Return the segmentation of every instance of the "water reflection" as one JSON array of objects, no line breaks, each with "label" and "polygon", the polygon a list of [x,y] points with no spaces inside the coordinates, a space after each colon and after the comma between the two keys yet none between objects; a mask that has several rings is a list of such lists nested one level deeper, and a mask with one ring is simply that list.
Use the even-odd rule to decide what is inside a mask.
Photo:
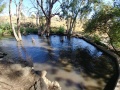
[{"label": "water reflection", "polygon": [[24,46],[23,42],[17,42],[18,51],[19,57],[20,59],[25,60],[32,63],[32,58],[27,52],[25,47]]},{"label": "water reflection", "polygon": [[[115,72],[114,63],[110,58],[90,44],[81,39],[76,38],[72,38],[64,36],[58,36],[54,35],[49,38],[44,37],[40,37],[36,35],[30,35],[26,36],[22,36],[23,40],[24,41],[17,43],[14,38],[4,38],[0,40],[0,46],[4,52],[8,54],[6,58],[11,58],[15,59],[15,60],[19,58],[32,61],[38,64],[35,64],[36,69],[44,69],[48,71],[50,73],[48,77],[52,79],[53,80],[58,80],[62,86],[63,88],[63,90],[82,90],[83,88],[87,90],[102,90],[107,82],[113,74]],[[74,78],[70,78],[73,77],[74,75]],[[92,88],[94,89],[89,89]],[[34,39],[34,43],[33,41]]]}]

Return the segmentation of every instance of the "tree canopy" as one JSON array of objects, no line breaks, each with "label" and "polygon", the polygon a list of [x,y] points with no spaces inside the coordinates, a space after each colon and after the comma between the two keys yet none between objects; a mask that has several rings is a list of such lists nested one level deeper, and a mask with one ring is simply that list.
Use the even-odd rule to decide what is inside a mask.
[{"label": "tree canopy", "polygon": [[63,14],[62,12],[62,16],[66,19],[71,21],[70,22],[69,24],[70,24],[68,29],[69,31],[70,34],[73,30],[72,30],[76,22],[76,20],[77,18],[82,19],[83,19],[87,18],[91,11],[97,7],[98,5],[99,7],[100,0],[62,0],[62,2],[63,2],[61,6]]},{"label": "tree canopy", "polygon": [[93,15],[91,19],[90,19],[86,25],[85,31],[88,32],[90,32],[95,33],[93,32],[98,31],[104,33],[105,33],[107,34],[109,38],[109,42],[112,46],[115,51],[117,51],[116,49],[119,45],[120,47],[120,8],[118,7],[106,5],[102,5],[102,9],[101,7],[100,10]]}]

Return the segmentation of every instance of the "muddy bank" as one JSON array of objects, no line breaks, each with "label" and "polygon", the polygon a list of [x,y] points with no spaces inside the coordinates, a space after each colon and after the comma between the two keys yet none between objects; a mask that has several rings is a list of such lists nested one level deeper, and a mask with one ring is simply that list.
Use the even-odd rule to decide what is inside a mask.
[{"label": "muddy bank", "polygon": [[105,84],[103,79],[95,79],[82,72],[77,72],[73,70],[73,69],[69,67],[69,71],[67,72],[63,69],[67,69],[63,67],[59,68],[54,65],[54,68],[53,65],[49,64],[42,64],[34,63],[34,69],[37,70],[42,70],[40,71],[45,70],[48,72],[47,77],[50,79],[48,80],[54,81],[58,81],[60,85],[62,88],[62,90],[103,90],[103,88],[104,88],[106,84]]},{"label": "muddy bank", "polygon": [[29,63],[25,61],[15,62],[11,61],[1,60],[0,63],[0,90],[61,90],[61,88],[58,82],[54,81],[56,82],[52,82],[46,78],[46,76],[47,72],[45,71],[37,71],[33,69],[34,68],[29,66],[28,67]]}]

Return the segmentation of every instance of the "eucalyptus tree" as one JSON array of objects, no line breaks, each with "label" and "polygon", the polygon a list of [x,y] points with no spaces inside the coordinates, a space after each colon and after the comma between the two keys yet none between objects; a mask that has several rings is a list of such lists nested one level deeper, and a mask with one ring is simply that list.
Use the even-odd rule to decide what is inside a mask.
[{"label": "eucalyptus tree", "polygon": [[3,0],[0,0],[0,13],[3,11],[6,5],[7,4],[3,3]]},{"label": "eucalyptus tree", "polygon": [[[59,15],[59,10],[55,11],[57,10],[54,11],[53,9],[54,5],[58,2],[61,2],[58,0],[36,0],[37,2],[37,3],[41,9],[44,15],[46,20],[46,24],[44,25],[46,26],[43,31],[42,34],[45,33],[46,33],[47,36],[49,36],[50,32],[51,22],[51,18],[55,16],[55,15]],[[58,9],[60,8],[59,6]]]},{"label": "eucalyptus tree", "polygon": [[96,5],[101,2],[99,1],[101,0],[62,0],[62,6],[61,4],[62,12],[63,12],[62,15],[66,20],[67,18],[68,23],[67,21],[68,25],[67,24],[68,28],[68,34],[72,34],[73,29],[74,25],[75,27],[76,21],[78,18],[82,19],[87,17],[88,13],[89,15],[92,10],[94,6],[95,8],[95,3]]},{"label": "eucalyptus tree", "polygon": [[15,28],[12,21],[12,17],[11,8],[12,0],[9,0],[9,14],[10,20],[10,24],[12,28],[12,30],[16,40],[19,41],[23,40],[22,39],[20,29],[20,20],[21,12],[21,8],[23,0],[19,0],[18,7],[17,11],[16,9],[17,13],[16,11],[17,15],[16,13],[17,17],[17,34]]},{"label": "eucalyptus tree", "polygon": [[120,47],[120,8],[111,6],[109,5],[102,5],[102,8],[98,11],[100,12],[95,13],[91,19],[86,25],[86,27],[85,31],[88,32],[94,33],[96,31],[100,32],[104,34],[105,33],[107,34],[109,39],[109,43],[112,47],[114,51],[119,55],[120,55],[119,53],[117,53],[117,49],[116,48]]}]

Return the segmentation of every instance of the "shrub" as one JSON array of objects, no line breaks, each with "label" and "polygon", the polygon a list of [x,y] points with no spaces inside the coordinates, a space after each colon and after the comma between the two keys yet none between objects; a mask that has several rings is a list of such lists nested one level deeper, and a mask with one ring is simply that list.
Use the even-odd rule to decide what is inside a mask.
[{"label": "shrub", "polygon": [[12,34],[12,30],[10,24],[8,23],[0,23],[0,34],[2,35],[6,34],[4,35],[11,35]]},{"label": "shrub", "polygon": [[65,28],[61,26],[60,26],[57,32],[59,34],[64,34]]},{"label": "shrub", "polygon": [[100,41],[101,40],[99,36],[95,34],[93,37],[95,41]]},{"label": "shrub", "polygon": [[0,25],[0,29],[5,30],[11,30],[11,27],[9,23],[1,23]]},{"label": "shrub", "polygon": [[28,22],[26,23],[21,23],[21,29],[20,29],[22,34],[26,34],[30,33],[37,34],[38,32],[38,28],[37,30],[38,27],[33,23]]},{"label": "shrub", "polygon": [[38,29],[36,28],[31,28],[33,27],[29,28],[26,28],[25,30],[27,34],[30,33],[37,34],[38,33]]},{"label": "shrub", "polygon": [[24,27],[21,27],[20,30],[22,34],[24,34],[22,33],[26,30],[25,29]]},{"label": "shrub", "polygon": [[93,40],[95,43],[100,43],[101,40],[99,36],[95,34],[94,33]]},{"label": "shrub", "polygon": [[2,35],[3,30],[1,28],[0,31],[0,35]]}]

